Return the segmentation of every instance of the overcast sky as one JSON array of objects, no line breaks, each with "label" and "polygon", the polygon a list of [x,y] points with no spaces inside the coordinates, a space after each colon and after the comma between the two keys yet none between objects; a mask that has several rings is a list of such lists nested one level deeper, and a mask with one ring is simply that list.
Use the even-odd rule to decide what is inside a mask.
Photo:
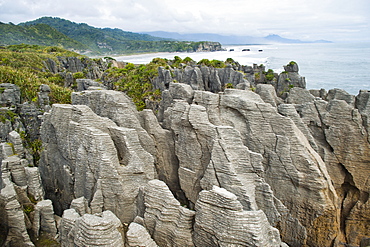
[{"label": "overcast sky", "polygon": [[370,41],[370,0],[235,0],[117,0],[0,0],[0,21],[5,23],[12,22],[16,24],[46,16],[61,17],[79,23],[86,23],[92,26],[101,27],[119,28],[128,31],[136,32],[153,31],[166,31],[184,33],[214,33],[226,35],[245,35],[262,37],[271,34],[277,34],[283,37],[307,40],[314,40],[323,39],[335,41]]}]

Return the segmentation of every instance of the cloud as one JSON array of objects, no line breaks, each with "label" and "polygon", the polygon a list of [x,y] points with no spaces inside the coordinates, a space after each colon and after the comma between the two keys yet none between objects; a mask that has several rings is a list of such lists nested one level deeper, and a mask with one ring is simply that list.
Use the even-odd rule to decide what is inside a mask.
[{"label": "cloud", "polygon": [[77,22],[81,22],[98,27],[120,28],[124,30],[136,32],[145,31],[168,31],[186,33],[202,32],[235,35],[264,36],[273,33],[284,35],[288,38],[334,39],[342,40],[359,39],[370,39],[369,26],[368,27],[370,6],[367,0],[276,0],[234,0],[230,1],[218,0],[189,0],[185,1],[175,0],[70,0],[0,0],[0,21],[17,23],[35,19],[44,16],[52,16],[64,18]]}]

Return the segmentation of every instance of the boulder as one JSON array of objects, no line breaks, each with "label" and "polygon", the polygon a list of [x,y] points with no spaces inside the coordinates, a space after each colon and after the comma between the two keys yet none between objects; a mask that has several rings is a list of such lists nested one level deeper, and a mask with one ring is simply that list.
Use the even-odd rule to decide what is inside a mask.
[{"label": "boulder", "polygon": [[102,83],[95,81],[91,79],[76,79],[77,85],[77,91],[82,92],[80,91],[89,90],[89,88],[93,88],[100,89],[100,90],[105,89],[105,87]]}]

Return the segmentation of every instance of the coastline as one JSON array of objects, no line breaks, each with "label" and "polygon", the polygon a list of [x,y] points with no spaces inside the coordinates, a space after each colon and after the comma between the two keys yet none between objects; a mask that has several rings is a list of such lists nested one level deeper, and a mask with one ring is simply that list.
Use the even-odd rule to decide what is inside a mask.
[{"label": "coastline", "polygon": [[[228,45],[222,46],[228,51],[186,53],[176,52],[150,53],[113,56],[118,61],[130,62],[136,64],[144,64],[149,63],[152,59],[157,57],[171,59],[177,56],[184,58],[188,56],[197,61],[205,58],[210,60],[214,59],[224,61],[228,58],[232,58],[242,65],[264,64],[267,69],[271,69],[278,73],[283,71],[283,65],[295,60],[299,64],[300,74],[306,78],[307,86],[308,89],[319,89],[323,88],[327,90],[335,88],[341,88],[353,95],[357,95],[360,89],[370,90],[370,75],[367,71],[370,66],[370,43],[364,42],[362,43],[327,43],[321,44],[319,43],[259,45]],[[241,51],[246,48],[250,48],[252,51]],[[232,47],[235,51],[229,51]],[[258,52],[261,48],[263,52]]]}]

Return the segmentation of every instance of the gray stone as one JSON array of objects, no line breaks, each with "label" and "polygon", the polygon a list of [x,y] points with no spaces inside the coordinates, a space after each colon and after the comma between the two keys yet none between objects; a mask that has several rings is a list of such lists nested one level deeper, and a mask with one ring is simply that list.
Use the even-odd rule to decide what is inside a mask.
[{"label": "gray stone", "polygon": [[346,101],[349,105],[354,106],[355,102],[355,96],[348,93],[345,90],[336,88],[334,89],[329,90],[328,94],[326,98],[327,101],[330,101],[335,99],[338,100],[342,100]]},{"label": "gray stone", "polygon": [[89,79],[76,79],[77,85],[77,91],[82,92],[80,91],[88,90],[93,87],[95,87],[97,89],[106,89],[104,85],[102,83]]},{"label": "gray stone", "polygon": [[68,210],[64,210],[62,218],[58,228],[59,232],[59,243],[60,241],[62,247],[65,247],[74,246],[74,234],[75,234],[72,230],[74,226],[76,221],[80,216],[74,209],[66,209]]},{"label": "gray stone", "polygon": [[72,93],[72,103],[75,105],[85,105],[92,109],[94,113],[102,117],[106,117],[110,119],[118,125],[116,126],[135,129],[138,133],[139,139],[141,144],[147,152],[148,152],[154,156],[155,150],[154,144],[152,138],[148,134],[142,127],[140,122],[140,118],[136,107],[132,101],[128,96],[121,92],[109,90],[95,90],[91,91],[86,91],[79,93]]},{"label": "gray stone", "polygon": [[97,116],[89,107],[82,105],[54,105],[50,113],[46,115],[42,128],[42,139],[44,147],[41,157],[39,167],[45,190],[46,197],[54,201],[56,214],[61,214],[63,210],[67,209],[74,198],[83,197],[87,198],[93,213],[98,213],[104,210],[111,210],[124,222],[131,222],[136,217],[136,200],[139,190],[139,186],[156,177],[153,157],[143,149],[139,141],[137,130],[119,127],[111,120]]},{"label": "gray stone", "polygon": [[38,202],[35,207],[35,212],[33,226],[33,231],[36,236],[39,236],[41,232],[45,233],[49,235],[53,238],[56,237],[57,232],[56,223],[54,217],[54,212],[52,202],[51,200],[43,200],[39,202]]},{"label": "gray stone", "polygon": [[88,202],[85,197],[82,197],[72,200],[70,207],[70,208],[75,210],[80,216],[82,216],[87,213],[90,213],[91,215],[91,210],[88,205]]},{"label": "gray stone", "polygon": [[315,99],[315,97],[307,90],[303,88],[295,87],[289,91],[289,94],[287,98],[286,97],[286,102],[289,104],[303,104],[313,102]]},{"label": "gray stone", "polygon": [[192,240],[192,224],[195,212],[181,206],[179,202],[175,199],[168,188],[165,183],[159,180],[153,180],[148,182],[144,189],[145,208],[144,223],[150,234],[159,246],[194,246]]},{"label": "gray stone", "polygon": [[12,182],[19,186],[26,186],[27,184],[27,178],[24,167],[29,163],[25,160],[23,160],[16,156],[11,156],[2,161],[2,166],[1,168],[4,174],[4,170],[8,171],[11,178]]},{"label": "gray stone", "polygon": [[269,103],[273,106],[275,107],[283,102],[282,101],[279,97],[277,97],[275,89],[272,85],[268,84],[258,84],[256,87],[256,93],[260,95],[264,102]]},{"label": "gray stone", "polygon": [[252,211],[245,211],[235,195],[222,188],[215,186],[210,190],[204,190],[200,192],[198,200],[195,207],[196,212],[193,238],[196,246],[280,246],[281,242],[278,230],[270,226],[265,215],[262,210]]},{"label": "gray stone", "polygon": [[23,157],[24,151],[22,138],[20,137],[19,133],[13,130],[13,131],[10,132],[8,136],[8,140],[12,145],[14,152],[14,154],[16,154],[21,158]]},{"label": "gray stone", "polygon": [[157,245],[151,237],[145,228],[145,227],[139,224],[133,222],[129,225],[128,230],[126,235],[127,237],[127,242],[128,246],[133,247],[141,246],[150,247],[157,247]]},{"label": "gray stone", "polygon": [[103,246],[122,247],[124,246],[123,231],[123,226],[117,217],[110,211],[105,211],[98,215],[85,214],[81,217],[78,217],[78,213],[72,209],[68,209],[63,215],[60,228],[60,239],[62,246],[68,247],[77,246]]},{"label": "gray stone", "polygon": [[8,83],[1,83],[0,86],[1,91],[0,96],[0,105],[5,106],[14,106],[21,103],[21,99],[20,97],[21,95],[19,87],[17,85]]},{"label": "gray stone", "polygon": [[29,237],[26,226],[25,221],[25,215],[21,206],[17,199],[17,195],[15,190],[14,185],[9,179],[10,175],[6,172],[2,171],[2,181],[3,185],[0,191],[0,218],[4,219],[7,222],[3,222],[8,228],[8,230],[4,246],[34,246]]},{"label": "gray stone", "polygon": [[152,137],[154,141],[156,149],[156,156],[155,164],[158,175],[158,179],[164,181],[170,189],[175,195],[179,195],[181,191],[179,183],[178,172],[179,165],[178,164],[178,160],[175,154],[175,145],[173,139],[173,135],[171,131],[162,128],[159,124],[153,112],[150,110],[145,109],[140,113],[142,121],[142,125],[146,130]]},{"label": "gray stone", "polygon": [[27,193],[31,196],[37,201],[39,201],[43,199],[44,197],[44,191],[42,185],[42,183],[39,170],[38,167],[24,167],[27,179]]}]

